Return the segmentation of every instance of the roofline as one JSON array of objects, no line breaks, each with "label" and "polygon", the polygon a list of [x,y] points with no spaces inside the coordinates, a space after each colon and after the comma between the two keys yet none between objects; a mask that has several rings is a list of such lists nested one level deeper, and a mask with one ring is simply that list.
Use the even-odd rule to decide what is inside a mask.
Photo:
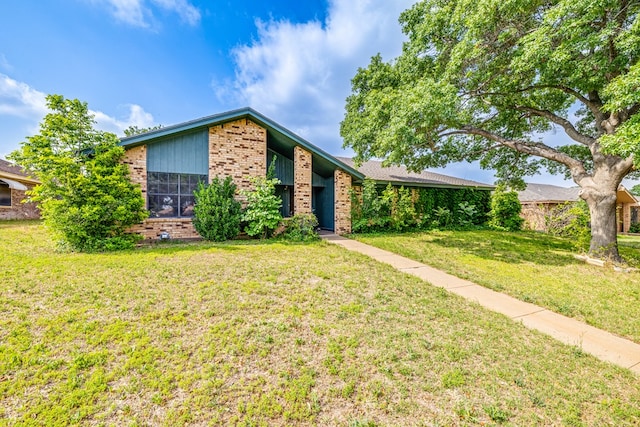
[{"label": "roofline", "polygon": [[478,184],[480,185],[459,185],[451,184],[429,183],[419,183],[407,181],[383,180],[373,179],[375,178],[369,178],[376,182],[376,184],[386,185],[390,184],[395,185],[400,185],[410,187],[438,188],[464,189],[469,188],[490,191],[494,190],[496,186]]},{"label": "roofline", "polygon": [[35,179],[20,175],[4,171],[0,171],[0,178],[5,177],[8,179],[14,179],[12,180],[22,181],[33,184],[40,184],[40,181],[39,181]]},{"label": "roofline", "polygon": [[126,148],[140,145],[152,139],[160,138],[178,133],[189,132],[189,131],[225,123],[244,118],[249,118],[264,127],[272,129],[282,134],[310,152],[317,155],[361,180],[365,178],[365,175],[329,154],[298,135],[283,127],[260,113],[249,107],[242,108],[197,119],[165,127],[145,133],[128,137],[120,138],[120,145]]}]

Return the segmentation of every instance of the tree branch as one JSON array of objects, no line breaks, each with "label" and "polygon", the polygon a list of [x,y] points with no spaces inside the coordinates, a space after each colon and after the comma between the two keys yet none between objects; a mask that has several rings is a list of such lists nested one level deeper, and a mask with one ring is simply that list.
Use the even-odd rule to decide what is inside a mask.
[{"label": "tree branch", "polygon": [[463,126],[460,130],[448,132],[448,136],[459,134],[474,135],[481,136],[490,140],[497,142],[502,145],[522,153],[535,156],[540,157],[563,164],[569,168],[574,179],[580,179],[589,175],[581,161],[575,159],[568,155],[558,151],[553,148],[542,143],[528,143],[505,138],[489,131],[471,126]]},{"label": "tree branch", "polygon": [[545,118],[556,124],[560,125],[564,129],[568,136],[577,142],[589,147],[595,143],[596,139],[589,137],[578,132],[570,121],[562,117],[558,116],[547,110],[542,110],[530,107],[520,106],[516,106],[515,109],[527,112],[537,116]]}]

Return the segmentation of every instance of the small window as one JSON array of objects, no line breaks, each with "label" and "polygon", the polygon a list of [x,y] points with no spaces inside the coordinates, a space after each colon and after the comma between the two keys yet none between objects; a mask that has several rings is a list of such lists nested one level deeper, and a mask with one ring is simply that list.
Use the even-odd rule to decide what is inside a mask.
[{"label": "small window", "polygon": [[161,218],[162,217],[192,217],[194,214],[194,207],[195,201],[193,193],[197,188],[199,182],[207,183],[207,175],[149,172],[147,177],[148,207],[151,217]]},{"label": "small window", "polygon": [[10,207],[12,206],[11,195],[11,190],[9,187],[9,185],[1,181],[0,182],[0,206],[6,207]]}]

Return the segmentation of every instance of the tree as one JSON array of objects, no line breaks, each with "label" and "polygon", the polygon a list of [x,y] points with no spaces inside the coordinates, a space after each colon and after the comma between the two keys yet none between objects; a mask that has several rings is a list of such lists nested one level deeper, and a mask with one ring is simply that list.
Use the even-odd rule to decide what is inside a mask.
[{"label": "tree", "polygon": [[247,205],[242,215],[242,219],[246,224],[245,230],[249,236],[259,236],[263,239],[269,237],[274,230],[278,227],[282,219],[280,211],[282,203],[282,199],[275,194],[275,186],[279,184],[280,180],[274,177],[276,160],[276,156],[274,156],[266,176],[254,176],[249,178],[254,190],[241,190],[240,193],[247,198]]},{"label": "tree", "polygon": [[200,182],[197,189],[194,193],[195,198],[194,217],[193,223],[194,227],[199,234],[206,239],[214,241],[222,241],[231,239],[237,236],[240,230],[241,210],[241,204],[235,199],[236,187],[231,177],[229,175],[223,180],[216,176],[208,186]]},{"label": "tree", "polygon": [[[616,231],[616,190],[622,179],[637,170],[640,163],[640,39],[639,2],[624,0],[595,1],[591,0],[424,0],[402,13],[399,20],[408,39],[399,58],[387,63],[378,56],[373,57],[367,68],[359,69],[352,81],[352,94],[347,98],[345,119],[340,126],[345,145],[354,149],[357,162],[373,157],[387,158],[387,164],[404,164],[413,170],[442,166],[454,161],[479,161],[482,168],[496,169],[499,180],[521,188],[523,176],[533,174],[545,167],[553,173],[563,172],[581,186],[581,197],[588,203],[592,223],[591,254],[619,260]],[[561,129],[567,138],[541,139],[555,129]]]},{"label": "tree", "polygon": [[118,145],[119,141],[114,134],[98,131],[93,128],[95,122],[93,116],[89,114],[87,104],[76,100],[68,100],[59,95],[47,95],[47,106],[51,110],[41,122],[39,135],[27,137],[21,148],[9,155],[14,161],[34,174],[41,183],[30,192],[30,198],[38,204],[46,225],[71,249],[83,251],[105,250],[131,247],[136,237],[126,233],[127,228],[145,219],[147,215],[140,188],[130,183],[128,167],[121,163],[125,150]]},{"label": "tree", "polygon": [[129,137],[161,129],[163,127],[162,125],[158,125],[150,127],[145,128],[141,128],[135,125],[131,125],[126,129],[124,131],[125,137]]},{"label": "tree", "polygon": [[631,194],[632,194],[637,197],[640,196],[640,184],[636,184],[629,190]]}]

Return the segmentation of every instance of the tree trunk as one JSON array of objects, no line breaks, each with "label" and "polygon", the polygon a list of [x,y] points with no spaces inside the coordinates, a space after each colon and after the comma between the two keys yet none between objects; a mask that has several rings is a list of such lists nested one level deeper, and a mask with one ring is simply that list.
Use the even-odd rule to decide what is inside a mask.
[{"label": "tree trunk", "polygon": [[602,188],[594,189],[593,187],[585,189],[581,192],[581,196],[587,203],[590,211],[591,221],[591,239],[589,253],[593,257],[607,259],[620,264],[623,261],[618,252],[617,235],[617,217],[616,213],[617,199],[617,185],[615,189],[607,188]]}]

